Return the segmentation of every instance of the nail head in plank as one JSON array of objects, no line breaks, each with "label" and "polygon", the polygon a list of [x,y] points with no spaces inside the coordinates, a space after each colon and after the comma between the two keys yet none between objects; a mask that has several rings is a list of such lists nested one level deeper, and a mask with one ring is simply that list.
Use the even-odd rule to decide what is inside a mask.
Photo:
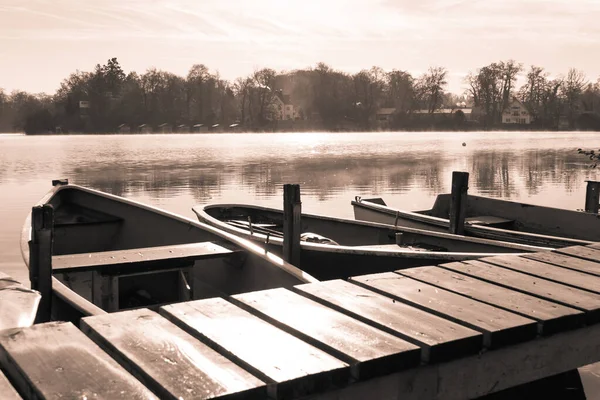
[{"label": "nail head in plank", "polygon": [[19,282],[4,273],[0,272],[0,330],[12,328],[17,328],[30,326],[34,323],[41,297],[39,292],[29,289]]},{"label": "nail head in plank", "polygon": [[525,254],[521,256],[528,259],[535,260],[554,265],[598,276],[600,276],[600,263],[581,259],[574,257],[553,252],[539,252],[535,253]]},{"label": "nail head in plank", "polygon": [[4,400],[20,400],[22,399],[4,375],[0,369],[0,393],[2,396],[1,398]]},{"label": "nail head in plank", "polygon": [[512,289],[554,302],[565,306],[582,310],[586,312],[586,320],[589,322],[597,322],[600,318],[600,297],[596,294],[574,288],[553,282],[537,277],[499,267],[476,260],[471,260],[463,262],[456,262],[439,265],[440,267],[452,270],[459,273]]},{"label": "nail head in plank", "polygon": [[176,326],[160,315],[147,309],[139,309],[83,318],[81,322],[82,330],[129,371],[163,399],[212,398],[227,399],[240,397],[247,398],[264,398],[266,394],[266,384]]},{"label": "nail head in plank", "polygon": [[527,317],[539,321],[540,325],[540,333],[551,334],[581,326],[584,322],[584,315],[582,311],[567,307],[529,295],[502,287],[449,270],[437,267],[419,267],[395,271],[397,273],[474,299]]},{"label": "nail head in plank", "polygon": [[170,305],[161,307],[160,313],[182,328],[241,365],[262,380],[273,384],[268,387],[269,394],[273,397],[282,398],[305,395],[318,391],[346,384],[350,378],[349,365],[303,341],[266,322],[222,298],[208,299]]},{"label": "nail head in plank", "polygon": [[343,280],[333,280],[329,281],[295,286],[294,290],[326,305],[378,328],[387,331],[422,347],[422,361],[427,362],[438,362],[480,351],[483,345],[483,335],[473,330],[379,294]]},{"label": "nail head in plank", "polygon": [[494,348],[506,345],[533,339],[537,334],[537,322],[521,316],[430,285],[392,272],[360,276],[351,278],[351,280],[367,288],[410,305],[468,327],[483,333],[485,346]]},{"label": "nail head in plank", "polygon": [[583,259],[594,262],[600,262],[600,250],[589,246],[573,246],[569,247],[561,248],[554,250],[555,252]]},{"label": "nail head in plank", "polygon": [[600,294],[600,277],[592,276],[588,274],[573,270],[552,265],[539,261],[517,256],[496,256],[480,259],[480,261],[530,275],[535,276],[559,283],[599,294]]},{"label": "nail head in plank", "polygon": [[258,291],[232,296],[237,302],[250,308],[249,312],[256,313],[269,322],[291,333],[352,365],[354,378],[366,379],[396,371],[400,369],[418,365],[420,361],[420,351],[419,347],[395,336],[377,329],[371,326],[286,289],[278,288],[269,290]]},{"label": "nail head in plank", "polygon": [[0,332],[0,364],[21,393],[27,398],[59,399],[66,398],[111,399],[121,398],[146,400],[157,399],[153,394],[72,324],[63,322],[50,322],[25,328],[11,329]]}]

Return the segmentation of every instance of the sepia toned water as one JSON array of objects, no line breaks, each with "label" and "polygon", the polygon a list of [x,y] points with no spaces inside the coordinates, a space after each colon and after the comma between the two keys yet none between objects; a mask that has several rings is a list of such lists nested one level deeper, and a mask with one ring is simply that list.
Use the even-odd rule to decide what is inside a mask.
[{"label": "sepia toned water", "polygon": [[250,203],[282,207],[282,184],[301,183],[303,211],[349,218],[354,218],[350,202],[356,196],[380,196],[389,204],[410,210],[430,208],[437,193],[449,192],[452,170],[470,171],[469,193],[572,209],[584,208],[585,179],[594,179],[599,173],[588,168],[589,161],[575,151],[579,147],[600,149],[600,133],[513,132],[423,133],[324,133],[228,134],[42,136],[0,135],[0,269],[27,281],[26,271],[20,265],[19,235],[25,218],[32,205],[50,189],[52,179],[68,178],[71,182],[151,204],[193,218],[191,207],[196,204],[226,202]]}]

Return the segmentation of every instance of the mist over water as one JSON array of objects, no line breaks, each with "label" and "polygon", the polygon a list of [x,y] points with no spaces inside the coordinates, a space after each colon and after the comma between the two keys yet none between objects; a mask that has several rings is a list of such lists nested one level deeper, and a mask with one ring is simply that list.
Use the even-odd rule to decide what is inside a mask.
[{"label": "mist over water", "polygon": [[596,179],[597,172],[588,168],[588,160],[575,151],[579,147],[600,149],[600,133],[512,132],[460,132],[370,133],[191,134],[171,135],[43,136],[0,135],[0,244],[4,262],[20,263],[19,236],[27,212],[50,188],[52,179],[67,178],[74,183],[145,202],[193,218],[191,207],[196,204],[225,202],[251,203],[282,207],[282,184],[287,183],[301,184],[303,211],[353,218],[350,202],[356,195],[383,197],[387,203],[411,210],[427,209],[432,205],[436,194],[450,191],[451,171],[458,170],[470,172],[469,193],[571,209],[584,208],[585,179]]}]

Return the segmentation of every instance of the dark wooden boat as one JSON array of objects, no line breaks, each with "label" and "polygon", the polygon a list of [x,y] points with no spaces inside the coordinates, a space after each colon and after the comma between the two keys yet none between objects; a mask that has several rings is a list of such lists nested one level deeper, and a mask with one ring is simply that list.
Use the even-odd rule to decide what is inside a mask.
[{"label": "dark wooden boat", "polygon": [[[495,199],[485,197],[468,195],[464,234],[482,238],[555,248],[589,244],[600,240],[600,215]],[[389,206],[380,198],[363,199],[358,196],[351,202],[356,220],[373,222],[397,226],[431,230],[441,232],[448,232],[449,225],[450,194],[439,194],[431,210],[409,211]]]},{"label": "dark wooden boat", "polygon": [[[546,248],[475,238],[471,238],[439,232],[390,226],[379,224],[302,213],[301,217],[302,231],[300,268],[318,279],[333,279],[371,273],[389,271],[418,266],[439,264],[445,262],[474,259],[508,253],[523,253],[546,250]],[[262,244],[267,250],[282,255],[283,237],[283,210],[257,206],[232,204],[216,204],[204,206],[197,206],[192,209],[200,221],[241,237]]]},{"label": "dark wooden boat", "polygon": [[[253,243],[210,226],[172,213],[131,200],[68,183],[57,183],[37,205],[50,204],[54,211],[54,236],[52,260],[52,313],[58,319],[75,320],[83,316],[139,307],[157,308],[161,305],[182,301],[220,296],[279,287],[288,287],[317,280]],[[21,243],[22,255],[28,267],[30,259],[31,213],[27,218],[22,232]]]}]

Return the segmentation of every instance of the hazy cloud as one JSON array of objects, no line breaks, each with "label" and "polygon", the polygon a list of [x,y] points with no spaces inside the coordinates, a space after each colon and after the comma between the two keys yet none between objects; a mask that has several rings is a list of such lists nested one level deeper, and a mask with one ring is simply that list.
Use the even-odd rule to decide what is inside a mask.
[{"label": "hazy cloud", "polygon": [[[154,65],[180,73],[196,62],[202,62],[213,68],[222,70],[227,79],[250,72],[249,64],[282,68],[306,67],[322,60],[335,67],[364,68],[376,64],[386,68],[425,70],[430,65],[445,65],[458,77],[470,70],[499,59],[514,58],[527,64],[536,63],[553,70],[565,69],[568,61],[592,74],[598,75],[599,70],[591,54],[600,50],[600,28],[597,19],[600,14],[600,2],[593,0],[359,0],[201,0],[0,0],[0,46],[7,57],[17,63],[35,62],[38,56],[46,58],[49,76],[34,78],[40,89],[50,90],[65,76],[76,68],[90,69],[94,64],[112,56],[118,57],[126,68],[141,69]],[[11,84],[31,90],[31,77],[14,76],[20,69],[10,65],[0,65],[0,86]],[[455,90],[460,84],[457,78],[452,83]]]}]

